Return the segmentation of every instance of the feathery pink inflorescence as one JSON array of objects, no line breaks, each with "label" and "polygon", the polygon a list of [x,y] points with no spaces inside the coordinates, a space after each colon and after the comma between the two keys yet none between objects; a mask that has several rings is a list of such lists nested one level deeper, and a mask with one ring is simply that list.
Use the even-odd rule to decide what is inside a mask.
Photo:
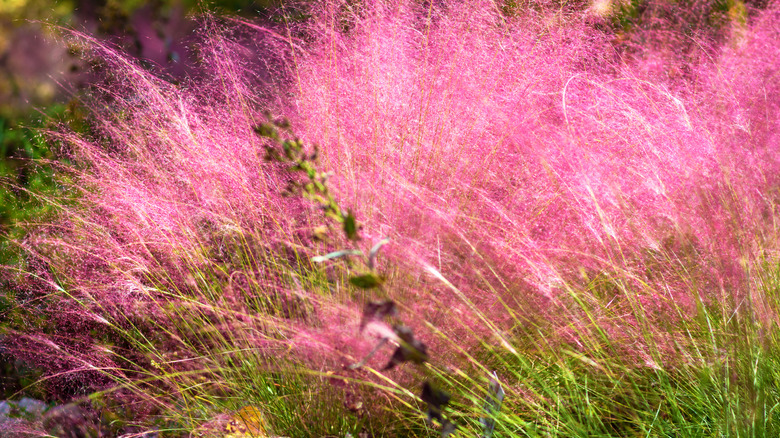
[{"label": "feathery pink inflorescence", "polygon": [[[262,141],[252,132],[265,108],[290,118],[296,136],[320,147],[324,167],[335,172],[332,182],[342,206],[351,208],[363,224],[367,245],[389,234],[394,242],[380,257],[383,269],[395,268],[399,296],[418,296],[418,301],[401,303],[408,319],[479,331],[480,320],[468,300],[498,326],[509,320],[504,304],[533,320],[550,320],[563,341],[578,342],[572,328],[591,324],[565,304],[567,293],[602,274],[622,279],[663,335],[663,321],[692,315],[698,301],[721,300],[724,289],[735,302],[748,293],[762,301],[745,280],[744,268],[762,247],[770,246],[778,170],[780,19],[775,8],[754,15],[749,25],[718,40],[700,40],[678,33],[685,56],[651,45],[644,52],[629,42],[617,42],[600,18],[584,13],[539,12],[507,17],[490,1],[390,2],[369,0],[352,9],[337,1],[312,5],[312,19],[287,29],[243,29],[257,34],[255,41],[241,45],[208,25],[202,46],[203,76],[178,86],[164,81],[105,46],[93,46],[109,73],[91,102],[93,135],[59,132],[80,169],[72,172],[81,201],[63,211],[62,220],[31,244],[75,296],[91,298],[88,312],[71,302],[62,319],[81,313],[85,325],[102,324],[91,315],[156,314],[150,290],[199,288],[206,281],[192,276],[210,266],[230,266],[219,281],[256,292],[301,288],[261,262],[231,260],[236,250],[297,263],[291,247],[308,257],[306,232],[317,223],[317,209],[304,201],[282,197],[286,178],[263,159]],[[302,351],[338,349],[356,334],[359,304],[323,303],[316,323],[304,322],[290,342],[300,342]],[[637,337],[640,327],[633,314],[621,319],[605,316],[599,323],[617,339]],[[312,292],[314,303],[328,301]],[[760,318],[777,318],[766,309]],[[613,305],[630,307],[620,297]]]},{"label": "feathery pink inflorescence", "polygon": [[[721,300],[723,290],[737,302],[749,292],[741,263],[755,256],[769,227],[778,167],[777,142],[777,12],[771,8],[758,16],[748,31],[737,23],[720,35],[687,36],[682,30],[660,28],[663,19],[636,33],[648,37],[645,48],[613,42],[611,34],[597,30],[598,18],[580,14],[539,13],[516,17],[504,17],[492,2],[389,3],[365,1],[357,12],[335,12],[340,3],[325,2],[317,12],[312,43],[297,54],[293,98],[285,110],[300,136],[320,144],[328,167],[335,171],[342,201],[356,209],[372,236],[393,235],[400,262],[411,259],[433,264],[497,320],[504,318],[489,285],[505,290],[503,298],[521,303],[530,320],[547,311],[548,317],[563,316],[562,325],[575,315],[562,311],[558,296],[601,273],[621,277],[655,321],[691,316],[697,301]],[[639,324],[628,315],[621,321],[605,321],[616,334],[635,339]],[[434,313],[448,292],[422,283],[417,293],[438,296],[423,312]],[[406,266],[419,272],[420,262]]]}]

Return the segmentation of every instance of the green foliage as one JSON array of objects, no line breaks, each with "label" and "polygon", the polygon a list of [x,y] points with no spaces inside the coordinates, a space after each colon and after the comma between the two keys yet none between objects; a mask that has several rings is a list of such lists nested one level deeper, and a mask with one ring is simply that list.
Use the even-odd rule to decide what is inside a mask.
[{"label": "green foliage", "polygon": [[384,283],[384,279],[378,275],[371,273],[360,275],[351,277],[349,280],[350,283],[355,286],[362,289],[371,289],[376,288],[380,286]]},{"label": "green foliage", "polygon": [[[341,224],[341,230],[346,240],[354,244],[360,240],[360,226],[352,212],[339,206],[330,190],[328,183],[331,173],[319,170],[318,151],[316,146],[309,151],[299,139],[294,137],[290,128],[290,123],[285,119],[275,120],[270,113],[266,113],[267,122],[257,125],[254,129],[259,136],[267,140],[265,146],[266,160],[281,164],[289,174],[286,194],[290,196],[301,196],[315,203],[329,222],[325,225],[314,230],[313,234],[316,240],[325,240],[334,230],[333,224]],[[312,261],[318,263],[347,256],[363,256],[363,264],[367,267],[368,273],[351,276],[348,281],[357,288],[370,289],[381,287],[385,278],[375,272],[376,259],[380,249],[390,241],[384,238],[372,246],[366,258],[364,251],[352,249],[345,249],[332,252],[326,255],[313,257]]]},{"label": "green foliage", "polygon": [[347,212],[349,213],[343,218],[344,222],[343,223],[343,227],[344,233],[348,240],[354,241],[359,239],[358,233],[358,229],[357,227],[355,218],[351,212]]},{"label": "green foliage", "polygon": [[0,224],[7,233],[14,223],[18,223],[31,218],[43,219],[50,210],[50,206],[37,199],[35,194],[52,194],[56,192],[52,168],[40,163],[55,158],[47,142],[38,131],[47,126],[53,118],[63,115],[64,107],[55,105],[45,114],[35,119],[14,119],[0,118],[0,177],[3,181],[0,191]]},{"label": "green foliage", "polygon": [[[19,305],[26,297],[27,280],[21,274],[26,268],[27,257],[15,242],[21,241],[27,234],[29,229],[26,223],[41,223],[52,217],[56,209],[45,197],[62,197],[55,180],[55,171],[46,163],[55,157],[47,141],[39,131],[49,125],[53,119],[63,116],[64,106],[52,106],[47,113],[23,118],[0,118],[0,265],[3,271],[0,277],[0,336],[6,334],[10,328],[37,327],[45,331],[54,332],[46,328],[46,321]],[[4,382],[1,395],[8,396],[29,386],[26,394],[42,398],[41,388],[29,387],[41,376],[39,372],[18,361],[0,363]]]}]

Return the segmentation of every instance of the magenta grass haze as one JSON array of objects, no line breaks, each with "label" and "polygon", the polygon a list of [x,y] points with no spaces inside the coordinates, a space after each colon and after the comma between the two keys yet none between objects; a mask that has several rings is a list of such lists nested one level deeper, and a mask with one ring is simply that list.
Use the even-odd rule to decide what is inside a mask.
[{"label": "magenta grass haze", "polygon": [[[724,293],[738,302],[751,292],[742,269],[759,255],[756,248],[773,247],[773,214],[777,184],[778,81],[777,11],[767,10],[748,31],[727,33],[721,45],[670,31],[663,46],[623,47],[589,24],[593,17],[534,14],[513,20],[500,16],[493,2],[426,8],[405,1],[400,9],[381,2],[367,2],[359,14],[337,17],[331,4],[322,7],[316,40],[297,54],[293,98],[282,111],[291,117],[299,135],[322,146],[327,166],[336,172],[344,201],[354,206],[375,237],[388,233],[416,259],[435,265],[476,300],[492,298],[479,279],[487,277],[534,312],[573,317],[556,298],[567,291],[566,284],[581,281],[582,273],[617,272],[634,287],[651,318],[669,319],[695,312],[697,300],[721,300]],[[637,323],[630,318],[603,322],[628,339],[636,337]],[[761,296],[753,298],[756,306],[763,309]]]},{"label": "magenta grass haze", "polygon": [[[56,283],[74,297],[51,313],[75,359],[61,368],[83,368],[95,358],[86,328],[100,327],[102,318],[116,324],[133,316],[163,313],[148,291],[198,289],[222,281],[227,304],[234,290],[251,285],[256,292],[290,289],[288,269],[262,260],[278,258],[295,265],[290,248],[312,257],[307,235],[320,221],[317,210],[306,202],[281,196],[285,180],[263,158],[262,142],[252,131],[265,108],[291,119],[294,132],[309,144],[318,144],[341,204],[354,210],[370,243],[388,235],[393,240],[381,262],[403,290],[391,293],[407,308],[445,330],[479,330],[478,318],[460,297],[427,273],[424,266],[436,268],[499,327],[511,323],[505,304],[533,322],[545,321],[562,342],[576,343],[581,327],[599,325],[630,351],[643,353],[640,331],[651,329],[672,357],[680,347],[669,324],[695,315],[698,301],[737,309],[747,297],[757,318],[768,327],[777,320],[776,308],[759,293],[746,274],[748,267],[777,250],[774,219],[780,170],[780,76],[780,15],[775,7],[752,15],[748,25],[725,30],[718,41],[671,31],[660,45],[620,42],[590,13],[533,12],[517,17],[504,16],[494,2],[388,2],[369,0],[350,10],[346,2],[319,2],[310,21],[271,31],[240,28],[254,38],[233,42],[210,27],[204,32],[202,76],[178,87],[167,83],[106,48],[94,49],[109,74],[91,105],[94,136],[59,132],[79,167],[71,172],[80,201],[28,244],[45,261],[44,288]],[[322,307],[318,324],[300,323],[292,340],[307,350],[357,336],[358,304],[332,302]],[[572,309],[568,293],[600,276],[619,277],[632,298],[615,293],[602,304],[615,312],[587,316]],[[639,322],[631,308],[638,302],[649,323]],[[224,272],[206,280],[196,276],[210,268]],[[254,258],[236,259],[243,250]],[[312,292],[314,302],[329,302]]]}]

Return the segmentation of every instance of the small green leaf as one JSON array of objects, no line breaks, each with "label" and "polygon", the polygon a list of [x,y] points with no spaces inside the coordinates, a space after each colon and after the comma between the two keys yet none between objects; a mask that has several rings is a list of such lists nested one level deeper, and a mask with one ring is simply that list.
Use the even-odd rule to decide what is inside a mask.
[{"label": "small green leaf", "polygon": [[324,262],[328,260],[342,257],[352,255],[363,255],[362,251],[356,250],[340,250],[342,251],[337,251],[329,253],[323,256],[316,256],[311,259],[313,263],[320,263]]},{"label": "small green leaf", "polygon": [[355,218],[351,212],[348,212],[347,216],[344,219],[344,228],[343,228],[347,238],[350,240],[358,240],[357,226]]},{"label": "small green leaf", "polygon": [[349,281],[351,284],[359,288],[366,289],[376,288],[384,283],[384,278],[372,273],[362,275],[349,278]]},{"label": "small green leaf", "polygon": [[278,133],[276,129],[272,124],[268,123],[263,123],[256,126],[255,125],[254,130],[259,136],[269,138],[274,140],[278,139]]}]

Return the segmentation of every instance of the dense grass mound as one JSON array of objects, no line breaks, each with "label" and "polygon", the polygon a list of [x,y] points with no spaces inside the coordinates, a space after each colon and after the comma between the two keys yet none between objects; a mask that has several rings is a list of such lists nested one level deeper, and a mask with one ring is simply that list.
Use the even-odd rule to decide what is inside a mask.
[{"label": "dense grass mound", "polygon": [[[43,225],[24,243],[30,262],[20,277],[27,313],[43,317],[36,331],[19,329],[4,338],[12,351],[53,371],[52,382],[91,382],[94,405],[120,406],[169,430],[219,434],[231,421],[219,414],[250,405],[262,410],[278,435],[318,436],[366,431],[375,436],[422,436],[439,432],[419,413],[418,386],[424,379],[453,394],[440,420],[458,425],[455,436],[472,436],[485,430],[484,398],[493,372],[507,394],[495,423],[495,436],[772,436],[780,432],[777,224],[780,123],[780,13],[772,6],[759,13],[736,8],[718,31],[695,33],[679,28],[672,9],[627,37],[612,31],[602,7],[575,11],[503,8],[492,2],[320,2],[276,29],[243,24],[231,31],[207,25],[201,49],[202,76],[185,84],[168,84],[108,48],[87,42],[108,73],[84,104],[91,112],[86,124],[52,133],[77,165],[61,171],[69,199],[56,222]],[[361,334],[361,308],[382,298],[397,303],[397,315],[427,347],[427,364],[382,370],[390,354],[381,350],[359,370],[346,366],[364,357],[377,340]],[[297,135],[306,151],[319,150],[296,168],[323,185],[304,194],[329,189],[341,210],[357,217],[363,228],[351,231],[346,216],[298,196],[300,186],[287,186],[293,172],[283,163],[266,160],[269,147],[288,147]],[[331,251],[370,248],[387,235],[376,266]],[[265,127],[264,109],[287,117],[277,142]],[[429,404],[437,391],[428,386],[421,399]]]}]

